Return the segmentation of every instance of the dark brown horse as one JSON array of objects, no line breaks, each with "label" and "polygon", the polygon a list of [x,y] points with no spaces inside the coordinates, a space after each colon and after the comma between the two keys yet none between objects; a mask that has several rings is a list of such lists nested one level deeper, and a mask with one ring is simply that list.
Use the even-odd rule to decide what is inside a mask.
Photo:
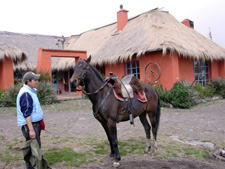
[{"label": "dark brown horse", "polygon": [[[124,102],[118,101],[114,95],[111,86],[107,82],[103,80],[101,76],[97,70],[89,64],[91,60],[91,56],[86,60],[80,59],[74,68],[74,72],[70,80],[70,81],[74,83],[76,87],[83,86],[83,92],[88,95],[89,98],[93,105],[92,107],[95,118],[100,122],[106,132],[111,149],[110,157],[115,157],[115,161],[113,165],[116,167],[119,166],[119,162],[121,159],[119,152],[118,146],[117,131],[117,121],[125,121],[129,120],[129,113],[127,107],[125,113],[120,120],[118,120],[120,112],[124,111]],[[156,143],[157,131],[159,126],[160,116],[160,104],[159,97],[156,91],[149,85],[144,83],[143,86],[147,99],[146,103],[139,102],[138,109],[132,111],[134,118],[139,116],[141,122],[145,130],[146,136],[146,147],[143,152],[147,153],[151,147],[151,143],[150,139],[151,135],[150,133],[151,129],[154,137],[153,142],[153,148],[152,152],[155,152],[157,147]],[[151,124],[149,124],[148,120],[146,115],[148,115]]]}]

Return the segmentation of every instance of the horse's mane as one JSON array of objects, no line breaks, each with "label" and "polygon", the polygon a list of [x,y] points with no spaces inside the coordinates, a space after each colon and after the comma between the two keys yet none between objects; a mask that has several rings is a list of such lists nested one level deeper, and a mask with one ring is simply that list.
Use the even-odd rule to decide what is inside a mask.
[{"label": "horse's mane", "polygon": [[99,80],[103,81],[102,77],[96,68],[92,66],[90,66],[95,74],[96,74],[99,79]]}]

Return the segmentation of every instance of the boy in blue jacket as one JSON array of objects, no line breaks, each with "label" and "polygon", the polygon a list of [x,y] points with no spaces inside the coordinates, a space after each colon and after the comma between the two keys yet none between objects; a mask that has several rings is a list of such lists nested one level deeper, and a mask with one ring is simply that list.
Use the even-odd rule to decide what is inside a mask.
[{"label": "boy in blue jacket", "polygon": [[[17,96],[17,125],[22,127],[21,129],[24,136],[26,140],[27,141],[31,139],[36,139],[39,145],[39,148],[41,148],[41,138],[40,140],[41,128],[45,126],[44,125],[43,119],[44,117],[42,109],[40,105],[40,103],[36,94],[35,91],[37,87],[38,81],[40,74],[36,74],[32,72],[28,72],[23,76],[23,80],[24,84],[23,86],[20,90]],[[32,168],[29,162],[27,160],[26,165],[27,169],[28,169]]]}]

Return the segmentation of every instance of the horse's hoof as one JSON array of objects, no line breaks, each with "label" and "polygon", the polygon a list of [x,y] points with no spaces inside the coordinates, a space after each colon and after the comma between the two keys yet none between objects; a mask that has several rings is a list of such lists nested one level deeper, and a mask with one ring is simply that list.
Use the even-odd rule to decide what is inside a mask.
[{"label": "horse's hoof", "polygon": [[115,168],[118,168],[120,164],[119,162],[114,162],[113,165]]},{"label": "horse's hoof", "polygon": [[151,148],[147,147],[144,149],[143,148],[143,152],[146,154],[148,154],[149,153],[149,149]]},{"label": "horse's hoof", "polygon": [[152,155],[153,157],[157,155],[156,151],[152,151]]},{"label": "horse's hoof", "polygon": [[143,149],[143,152],[146,154],[148,154],[149,150],[148,152],[148,148],[144,148],[146,149]]}]

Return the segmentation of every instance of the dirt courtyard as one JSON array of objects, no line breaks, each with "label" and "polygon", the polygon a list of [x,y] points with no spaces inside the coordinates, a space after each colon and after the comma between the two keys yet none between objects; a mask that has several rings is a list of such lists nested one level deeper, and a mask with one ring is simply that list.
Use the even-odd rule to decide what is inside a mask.
[{"label": "dirt courtyard", "polygon": [[[176,144],[182,144],[182,146],[195,146],[196,144],[207,143],[213,151],[218,148],[225,147],[225,100],[219,100],[219,101],[202,104],[188,110],[176,109],[162,108],[161,113],[160,125],[158,133],[158,151],[164,148],[171,140]],[[91,103],[87,100],[70,100],[68,101],[62,101],[56,104],[47,106],[42,106],[45,114],[46,131],[42,131],[42,146],[43,152],[48,149],[48,147],[54,144],[60,147],[64,143],[51,141],[52,135],[64,138],[74,138],[78,139],[91,138],[107,140],[106,135],[102,127],[97,120],[93,117],[91,109]],[[209,169],[225,169],[225,163],[216,159],[211,154],[203,160],[198,160],[191,156],[182,156],[178,155],[171,158],[163,157],[164,158],[155,157],[149,154],[137,155],[139,154],[129,154],[125,156],[121,156],[121,164],[119,168],[124,169],[143,169],[147,168],[152,169],[196,169],[200,168]],[[0,108],[0,138],[1,139],[0,151],[10,151],[11,148],[15,149],[23,146],[24,142],[20,128],[16,126],[16,108]],[[135,120],[135,126],[130,125],[129,122],[118,123],[118,140],[126,140],[129,138],[137,138],[145,136],[143,127],[137,117]],[[100,162],[99,161],[83,164],[79,167],[69,166],[65,166],[60,163],[55,163],[51,168],[68,169],[82,168],[103,169],[115,168],[112,166],[113,160],[106,155],[104,155],[104,160]],[[22,160],[17,159],[17,163],[2,161],[0,153],[0,168],[10,169],[15,168],[21,169],[25,168]],[[13,139],[16,140],[17,145],[10,145],[14,143]],[[82,149],[82,147],[76,147],[74,150]]]}]

